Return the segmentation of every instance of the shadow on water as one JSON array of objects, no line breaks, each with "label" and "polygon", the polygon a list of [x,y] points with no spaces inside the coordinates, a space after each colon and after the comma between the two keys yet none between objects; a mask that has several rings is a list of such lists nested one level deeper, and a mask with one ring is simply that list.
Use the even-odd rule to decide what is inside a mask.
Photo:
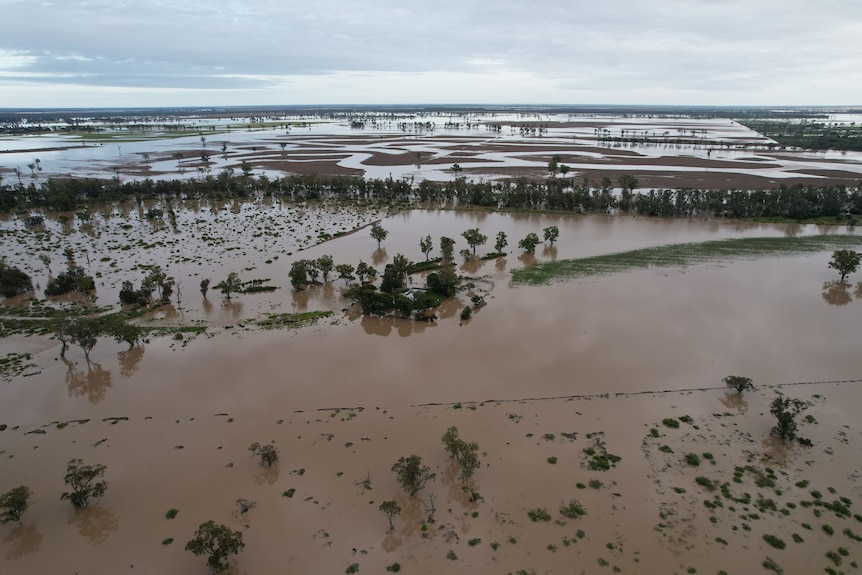
[{"label": "shadow on water", "polygon": [[67,367],[65,382],[68,388],[69,397],[85,396],[92,405],[104,400],[107,390],[112,384],[112,373],[102,368],[100,364],[93,362],[88,363],[87,373],[79,369],[76,363],[63,359]]},{"label": "shadow on water", "polygon": [[109,509],[97,506],[80,509],[75,509],[69,519],[68,523],[76,527],[80,535],[88,539],[91,544],[95,545],[106,541],[111,534],[119,529],[119,519],[117,515]]},{"label": "shadow on water", "polygon": [[749,408],[749,404],[746,402],[741,394],[733,392],[728,392],[720,400],[723,405],[730,409],[736,409],[739,413],[743,413],[747,412]]},{"label": "shadow on water", "polygon": [[254,481],[256,485],[272,485],[278,480],[280,473],[280,469],[277,462],[269,467],[261,467],[258,473],[255,474]]},{"label": "shadow on water", "polygon": [[8,560],[15,560],[40,551],[44,534],[39,532],[35,524],[26,525],[22,524],[13,529],[3,540],[3,542],[12,545],[4,557]]},{"label": "shadow on water", "polygon": [[137,372],[140,362],[145,354],[145,346],[141,345],[138,345],[117,353],[118,362],[120,366],[120,374],[124,377],[128,378]]},{"label": "shadow on water", "polygon": [[849,290],[851,286],[847,281],[836,281],[824,282],[822,289],[822,297],[827,304],[835,306],[842,306],[847,304],[853,300]]},{"label": "shadow on water", "polygon": [[543,257],[551,260],[552,261],[557,261],[557,247],[553,245],[549,246],[543,246],[543,254],[542,252]]},{"label": "shadow on water", "polygon": [[372,253],[371,257],[373,266],[378,266],[382,264],[387,258],[387,253],[385,248],[378,248]]}]

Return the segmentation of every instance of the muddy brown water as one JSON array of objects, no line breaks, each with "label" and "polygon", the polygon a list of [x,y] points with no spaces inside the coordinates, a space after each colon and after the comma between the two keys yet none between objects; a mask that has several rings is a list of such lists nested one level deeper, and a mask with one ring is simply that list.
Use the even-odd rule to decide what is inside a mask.
[{"label": "muddy brown water", "polygon": [[[832,306],[823,296],[824,284],[835,279],[826,253],[616,274],[539,287],[509,287],[509,269],[521,265],[516,252],[469,270],[489,292],[488,305],[462,325],[457,316],[467,296],[449,303],[436,324],[341,314],[340,282],[293,295],[285,278],[291,255],[267,266],[252,251],[244,266],[262,265],[280,291],[240,297],[228,307],[211,291],[208,312],[195,288],[177,312],[183,321],[209,317],[217,327],[186,343],[160,337],[135,350],[104,340],[95,347],[89,368],[79,349],[71,348],[64,363],[50,340],[17,336],[1,343],[4,351],[31,350],[39,373],[2,383],[0,450],[0,492],[25,483],[36,492],[23,526],[0,526],[0,563],[3,573],[69,572],[120,573],[207,572],[204,561],[181,549],[199,523],[211,518],[243,532],[248,547],[234,560],[235,573],[340,572],[355,561],[363,572],[378,572],[397,561],[409,572],[571,572],[605,572],[615,565],[634,573],[757,571],[767,555],[791,572],[820,572],[826,551],[844,544],[859,561],[856,541],[828,537],[813,518],[765,516],[746,533],[732,516],[711,524],[693,477],[701,472],[727,480],[750,452],[758,465],[774,465],[790,488],[801,477],[854,499],[859,498],[859,431],[855,410],[862,371],[858,340],[862,306],[850,284],[850,302]],[[512,245],[527,232],[558,224],[561,234],[554,253],[538,248],[536,259],[574,257],[667,243],[729,237],[823,233],[817,228],[712,221],[492,214],[440,210],[403,212],[382,221],[390,233],[376,264],[379,270],[398,251],[419,260],[418,237],[450,235],[466,248],[459,232],[478,225],[490,238],[505,230]],[[779,453],[767,439],[771,422],[767,407],[776,389],[815,402],[810,412],[821,424],[802,426],[816,446]],[[108,465],[109,491],[93,508],[78,512],[59,499],[65,462],[73,456]],[[464,439],[479,441],[484,463],[474,481],[485,502],[467,502],[438,440],[448,425],[458,425]],[[643,437],[665,417],[691,414],[699,425],[663,439],[678,453],[712,451],[719,462],[714,471],[689,469],[676,458],[660,453]],[[420,453],[439,476],[417,500],[400,492],[389,469],[398,456]],[[241,326],[261,313],[333,308],[334,317],[302,330],[265,332]],[[363,231],[295,253],[294,258],[333,254],[337,262],[373,261],[377,243]],[[623,457],[619,468],[602,474],[585,470],[582,452],[593,432],[603,432],[608,450]],[[529,522],[527,510],[545,506],[551,513],[574,496],[587,507],[587,516],[564,524]],[[750,376],[760,388],[740,403],[728,397],[720,388],[721,378],[732,373]],[[265,472],[248,456],[248,443],[272,441],[282,450],[278,468]],[[377,506],[385,499],[396,499],[404,510],[391,534]],[[784,553],[768,547],[760,537],[774,532],[789,542]],[[435,521],[425,533],[419,528],[429,512],[428,492],[437,495]],[[233,250],[201,264],[215,270],[234,260]],[[258,502],[250,512],[240,515],[235,500],[241,497]],[[598,478],[602,489],[577,489],[576,483]],[[59,429],[50,422],[90,419]],[[805,545],[789,543],[797,530],[805,536]],[[174,521],[163,516],[172,506],[181,510]],[[355,484],[371,474],[372,490]],[[841,380],[847,383],[769,386]],[[338,407],[358,407],[356,412],[319,410]],[[799,531],[807,520],[818,532]],[[183,249],[205,251],[190,241]],[[586,537],[573,544],[578,528]],[[193,274],[179,265],[174,274]],[[669,508],[678,515],[660,519]]]}]

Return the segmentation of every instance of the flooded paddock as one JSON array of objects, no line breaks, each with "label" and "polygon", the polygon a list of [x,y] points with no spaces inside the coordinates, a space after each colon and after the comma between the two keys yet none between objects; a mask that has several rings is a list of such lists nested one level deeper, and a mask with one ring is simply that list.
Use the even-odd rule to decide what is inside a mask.
[{"label": "flooded paddock", "polygon": [[[817,489],[829,499],[859,499],[860,432],[855,411],[862,374],[858,342],[862,297],[858,277],[834,294],[836,273],[827,267],[829,252],[619,273],[538,287],[511,287],[510,270],[538,261],[588,256],[649,246],[730,238],[855,233],[845,228],[700,220],[496,213],[444,210],[386,211],[248,202],[183,207],[175,230],[146,221],[143,206],[95,213],[88,227],[49,218],[43,231],[26,230],[15,217],[2,221],[4,255],[44,287],[48,274],[37,258],[45,246],[60,270],[64,246],[97,278],[96,305],[115,306],[123,279],[142,280],[141,261],[160,265],[183,284],[182,302],[163,307],[143,322],[207,325],[207,334],[180,341],[160,336],[137,348],[100,338],[88,364],[75,346],[61,360],[57,342],[40,336],[13,336],[0,341],[0,353],[30,351],[35,368],[0,384],[0,492],[25,483],[35,494],[22,525],[0,525],[0,571],[11,574],[61,571],[127,573],[206,572],[205,560],[182,549],[200,523],[211,518],[243,533],[246,548],[233,559],[232,573],[341,572],[357,562],[362,572],[381,572],[398,562],[406,572],[569,572],[574,564],[586,572],[671,573],[758,572],[767,556],[790,572],[819,572],[830,563],[826,551],[847,547],[847,562],[860,559],[860,546],[842,530],[862,531],[853,516],[814,515],[808,492]],[[444,304],[435,323],[361,316],[342,296],[343,279],[295,293],[286,275],[293,260],[332,254],[336,263],[368,262],[381,271],[399,253],[420,262],[419,238],[431,234],[437,255],[440,235],[457,239],[456,253],[467,246],[460,232],[477,227],[490,239],[476,253],[488,253],[498,230],[508,235],[507,255],[496,260],[459,262],[459,273],[471,276],[489,303],[463,323],[457,317],[470,291]],[[74,457],[107,465],[108,492],[86,510],[59,501],[65,462]],[[812,402],[799,430],[814,446],[784,445],[769,439],[769,405],[777,392]],[[479,445],[482,465],[468,485],[483,498],[472,502],[439,440],[450,424]],[[228,303],[212,288],[205,300],[196,288],[202,277],[221,278],[237,270],[244,280],[269,278],[276,292],[237,295]],[[390,468],[398,456],[419,454],[438,476],[414,498],[401,491]],[[335,314],[300,330],[261,331],[252,321],[267,314],[330,309]],[[560,239],[526,259],[515,246],[521,237],[556,224]],[[254,442],[275,442],[281,457],[275,468],[262,469],[247,449]],[[351,231],[378,219],[390,233],[379,249],[366,228],[317,244],[318,232]],[[729,394],[720,380],[731,373],[751,377],[758,389],[741,397]],[[738,503],[704,487],[700,476],[754,496],[750,504]],[[592,470],[585,450],[600,448],[622,459],[607,471]],[[402,510],[391,533],[379,504],[394,499]],[[575,498],[587,512],[574,520],[560,515],[559,508]],[[761,537],[768,533],[788,542],[785,550],[772,549]],[[532,522],[527,511],[546,508],[553,521]],[[774,489],[756,478],[768,468],[776,473]],[[686,416],[693,419],[670,429],[661,420]],[[236,499],[256,501],[254,509],[241,514]],[[685,462],[689,452],[700,455],[698,468]],[[754,468],[734,483],[735,469]],[[164,518],[170,508],[180,509],[176,519]],[[758,497],[788,512],[771,511]],[[723,507],[704,506],[718,496]]]}]

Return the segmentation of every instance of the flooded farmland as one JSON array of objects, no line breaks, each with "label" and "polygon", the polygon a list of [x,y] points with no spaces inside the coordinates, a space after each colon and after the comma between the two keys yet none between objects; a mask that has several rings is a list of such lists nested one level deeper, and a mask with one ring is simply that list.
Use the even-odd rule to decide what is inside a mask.
[{"label": "flooded farmland", "polygon": [[[0,573],[207,573],[206,561],[183,549],[201,523],[211,519],[243,534],[244,550],[230,557],[229,573],[461,573],[724,573],[852,571],[860,559],[860,429],[855,407],[860,402],[862,279],[854,273],[843,283],[828,266],[832,249],[710,258],[679,265],[645,266],[532,286],[513,283],[511,271],[544,263],[716,240],[823,238],[862,243],[854,226],[761,223],[701,217],[674,218],[503,212],[473,207],[378,201],[305,200],[265,196],[240,199],[148,199],[91,206],[85,213],[38,212],[45,220],[31,226],[27,210],[0,216],[1,256],[31,276],[36,290],[0,304],[0,374],[0,494],[23,484],[34,493],[22,520],[0,525]],[[0,141],[0,168],[5,179],[40,182],[66,173],[119,179],[198,177],[245,166],[255,176],[312,173],[440,180],[546,176],[548,161],[558,154],[573,178],[635,173],[644,185],[740,186],[798,182],[847,183],[862,173],[857,155],[780,150],[757,133],[727,119],[516,116],[419,117],[403,122],[368,120],[363,127],[288,117],[276,125],[248,127],[208,119],[185,135],[115,130],[99,141],[56,135]],[[455,257],[463,288],[436,309],[434,322],[364,314],[334,274],[297,292],[289,278],[293,262],[331,255],[335,264],[369,263],[379,274],[400,255],[422,263],[421,238],[433,237],[432,259],[440,256],[440,237],[454,238],[456,254],[470,248],[461,233],[475,227],[489,238],[475,253],[488,255],[499,231],[509,238],[501,256]],[[65,353],[54,330],[56,309],[118,314],[124,281],[139,285],[156,265],[177,281],[168,303],[128,317],[149,332],[141,344],[99,337],[88,356],[74,344]],[[67,462],[74,458],[106,466],[107,492],[82,510],[61,499]],[[70,260],[96,280],[92,294],[46,297],[43,290]],[[399,485],[392,464],[415,453],[436,476],[412,496]],[[773,436],[775,397],[800,399],[796,442]],[[476,450],[480,464],[468,478],[440,440],[452,425]],[[216,286],[233,272],[260,291],[224,298]],[[555,225],[560,237],[524,254],[517,241]],[[253,442],[276,447],[279,461],[267,468],[248,449]],[[751,378],[756,388],[737,394],[721,381],[732,374]],[[325,311],[315,320],[273,326],[273,318]],[[409,275],[408,287],[425,287],[428,270]],[[397,504],[392,530],[379,505]],[[376,221],[389,233],[380,243],[369,232]],[[481,302],[468,320],[460,317],[474,296]],[[23,168],[37,152],[41,162],[29,173]]]},{"label": "flooded farmland", "polygon": [[[858,435],[853,412],[860,372],[858,329],[862,315],[862,293],[852,284],[843,305],[832,305],[825,284],[835,279],[826,252],[614,274],[539,287],[512,287],[509,270],[532,263],[511,246],[502,258],[458,264],[486,294],[487,304],[465,323],[457,318],[468,292],[443,305],[436,323],[364,316],[349,308],[339,279],[295,293],[286,275],[293,259],[332,254],[336,262],[366,261],[381,270],[399,252],[419,262],[419,237],[448,235],[467,247],[459,233],[474,226],[490,237],[502,230],[512,239],[556,224],[560,241],[537,249],[535,261],[581,257],[642,247],[740,237],[778,237],[849,232],[844,228],[708,220],[486,213],[476,211],[343,209],[250,202],[212,206],[188,206],[179,212],[176,230],[147,221],[136,206],[94,215],[88,226],[48,219],[42,231],[25,230],[14,217],[3,222],[6,257],[44,286],[48,276],[37,258],[41,245],[57,255],[69,245],[97,278],[96,306],[116,306],[120,283],[143,278],[142,262],[161,265],[185,287],[181,298],[141,322],[207,325],[205,333],[180,341],[160,336],[135,349],[101,338],[87,362],[77,347],[58,359],[59,343],[43,336],[12,335],[2,341],[3,353],[29,351],[32,367],[2,383],[2,488],[26,483],[35,494],[22,526],[4,525],[0,549],[6,573],[50,572],[63,564],[81,572],[204,572],[203,562],[181,548],[199,523],[211,518],[243,533],[246,548],[233,559],[233,573],[269,573],[286,566],[300,572],[342,571],[353,564],[378,573],[396,562],[411,573],[452,570],[558,572],[580,564],[585,572],[750,571],[769,558],[781,565],[823,569],[828,549],[855,545],[841,530],[861,531],[854,519],[801,505],[812,489],[858,499]],[[59,500],[65,462],[74,457],[107,465],[108,493],[80,511]],[[769,401],[778,392],[813,402],[799,430],[814,446],[778,445],[769,439]],[[451,424],[480,447],[482,465],[468,484],[482,498],[472,502],[439,440]],[[703,506],[714,495],[695,476],[730,482],[736,468],[755,469],[731,485],[777,503],[788,515],[724,499],[723,508]],[[196,289],[200,277],[218,278],[235,269],[246,279],[269,279],[276,292],[237,295],[228,303],[212,290],[205,300]],[[438,477],[414,498],[401,491],[390,468],[399,456],[420,454]],[[309,310],[335,311],[312,327],[265,332],[253,321],[266,314]],[[275,468],[261,468],[246,450],[253,441],[274,442],[281,456]],[[390,233],[379,248],[366,228],[317,244],[318,233],[358,228],[378,219]],[[758,389],[737,399],[720,381],[733,372],[751,377]],[[606,471],[590,469],[586,451],[598,447],[622,459]],[[392,499],[402,508],[391,532],[377,506]],[[762,535],[805,540],[782,553],[769,548]],[[574,520],[559,515],[557,509],[575,498],[587,513]],[[754,485],[767,467],[776,473],[775,488]],[[710,453],[697,469],[685,461],[686,453]],[[545,508],[554,520],[533,522],[527,512]],[[257,503],[244,514],[234,501],[240,498]],[[661,422],[682,417],[680,429]]]}]

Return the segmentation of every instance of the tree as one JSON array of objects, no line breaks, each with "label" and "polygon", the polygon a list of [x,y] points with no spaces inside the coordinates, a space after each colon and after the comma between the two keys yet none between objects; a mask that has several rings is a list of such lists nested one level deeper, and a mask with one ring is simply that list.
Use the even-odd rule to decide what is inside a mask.
[{"label": "tree", "polygon": [[27,486],[20,486],[0,495],[0,524],[5,524],[13,521],[20,523],[23,515],[29,505],[29,499],[33,493]]},{"label": "tree", "polygon": [[321,255],[316,261],[316,268],[320,270],[321,274],[322,274],[324,283],[328,282],[328,277],[334,268],[334,263],[332,255]]},{"label": "tree", "polygon": [[455,240],[445,236],[440,237],[440,247],[442,259],[445,263],[454,260],[454,252]]},{"label": "tree", "polygon": [[396,501],[384,501],[379,507],[380,511],[385,514],[389,522],[389,528],[390,530],[394,529],[393,521],[393,517],[399,515],[401,511],[400,507]]},{"label": "tree", "polygon": [[558,227],[554,225],[555,226],[550,226],[543,229],[544,241],[548,241],[552,246],[559,236],[559,231]]},{"label": "tree", "polygon": [[68,334],[70,342],[81,347],[85,354],[85,358],[89,365],[89,354],[97,342],[98,337],[102,332],[96,320],[84,318],[78,318],[68,324]]},{"label": "tree", "polygon": [[9,298],[32,291],[33,287],[31,277],[16,267],[7,265],[4,261],[0,260],[0,295]]},{"label": "tree", "polygon": [[536,247],[540,242],[537,234],[530,232],[526,237],[519,241],[518,247],[522,249],[527,253],[534,254]]},{"label": "tree", "polygon": [[548,163],[548,171],[555,175],[558,169],[561,158],[559,155],[554,155]]},{"label": "tree", "polygon": [[289,273],[289,278],[295,290],[299,291],[304,290],[308,283],[308,271],[307,260],[302,259],[293,262]]},{"label": "tree", "polygon": [[257,442],[253,442],[248,448],[252,453],[254,455],[260,458],[260,464],[265,467],[271,467],[278,459],[278,449],[273,445],[269,444],[261,445]]},{"label": "tree", "polygon": [[436,474],[430,472],[430,468],[422,463],[421,457],[417,455],[412,455],[408,457],[401,457],[392,467],[392,471],[396,473],[398,482],[406,492],[412,495],[423,489],[426,483],[436,477]]},{"label": "tree", "polygon": [[504,249],[508,246],[507,236],[505,232],[501,231],[497,233],[496,240],[494,248],[496,253],[502,254]]},{"label": "tree", "polygon": [[843,282],[847,275],[856,272],[862,260],[862,254],[851,250],[844,249],[833,252],[831,260],[828,265],[829,267],[837,270],[841,275],[840,282]]},{"label": "tree", "polygon": [[208,278],[206,278],[201,280],[200,285],[200,290],[202,294],[202,295],[205,299],[209,288],[209,287],[211,280]]},{"label": "tree", "polygon": [[425,255],[427,262],[429,259],[429,255],[433,248],[433,242],[431,237],[432,236],[428,235],[424,238],[420,238],[420,248],[421,252]]},{"label": "tree", "polygon": [[722,380],[728,388],[735,390],[738,394],[742,394],[745,391],[753,390],[754,388],[751,378],[731,375],[726,377]]},{"label": "tree", "polygon": [[230,272],[228,278],[220,282],[214,287],[220,290],[226,300],[231,300],[231,294],[240,291],[242,285],[238,275],[236,272]]},{"label": "tree", "polygon": [[478,444],[475,442],[467,442],[460,439],[457,427],[451,426],[444,434],[441,439],[444,447],[453,459],[454,458],[461,468],[460,476],[463,481],[467,481],[480,466],[480,462],[478,454]]},{"label": "tree", "polygon": [[72,492],[64,492],[61,496],[61,500],[69,499],[75,507],[82,508],[86,507],[91,497],[101,497],[107,489],[107,482],[102,479],[107,467],[101,464],[93,465],[84,465],[82,459],[71,459],[67,465],[67,472],[64,478],[64,483],[72,488]]},{"label": "tree", "polygon": [[50,280],[45,290],[45,295],[50,296],[62,295],[74,291],[85,293],[89,292],[95,289],[95,282],[93,278],[86,275],[82,267],[75,265],[74,261],[70,261],[66,272],[59,273],[57,277]]},{"label": "tree", "polygon": [[770,412],[777,420],[776,426],[772,428],[771,433],[784,441],[793,440],[796,436],[797,425],[795,420],[797,415],[808,407],[807,403],[798,399],[794,399],[777,396],[773,401],[770,408]]},{"label": "tree", "polygon": [[339,275],[339,279],[344,279],[346,286],[351,281],[355,279],[354,273],[355,269],[353,265],[347,264],[339,264],[335,266],[335,270]]},{"label": "tree", "polygon": [[356,268],[356,273],[361,285],[366,283],[366,278],[370,279],[376,276],[377,274],[376,270],[372,267],[364,262],[360,260],[360,261]]},{"label": "tree", "polygon": [[45,254],[40,254],[39,257],[40,260],[46,268],[46,269],[48,271],[49,277],[52,273],[51,266],[52,261],[49,255]]},{"label": "tree", "polygon": [[462,238],[463,236],[472,250],[473,255],[475,255],[476,247],[483,244],[488,240],[487,236],[482,234],[478,228],[472,228],[474,229],[469,229],[462,233]]},{"label": "tree", "polygon": [[320,273],[320,269],[318,268],[316,260],[305,260],[305,264],[307,273],[312,283],[318,283],[317,279]]},{"label": "tree", "polygon": [[381,226],[379,222],[375,222],[372,226],[370,232],[371,237],[378,242],[378,248],[380,247],[381,243],[388,236],[388,231]]},{"label": "tree", "polygon": [[136,345],[141,340],[143,332],[142,328],[137,325],[125,322],[113,322],[108,329],[108,333],[119,343],[127,343],[130,349]]},{"label": "tree", "polygon": [[231,531],[228,526],[217,524],[211,520],[200,524],[193,538],[186,544],[185,549],[197,555],[208,555],[207,564],[213,573],[228,567],[226,558],[232,554],[236,554],[245,547],[242,534],[238,531]]}]

